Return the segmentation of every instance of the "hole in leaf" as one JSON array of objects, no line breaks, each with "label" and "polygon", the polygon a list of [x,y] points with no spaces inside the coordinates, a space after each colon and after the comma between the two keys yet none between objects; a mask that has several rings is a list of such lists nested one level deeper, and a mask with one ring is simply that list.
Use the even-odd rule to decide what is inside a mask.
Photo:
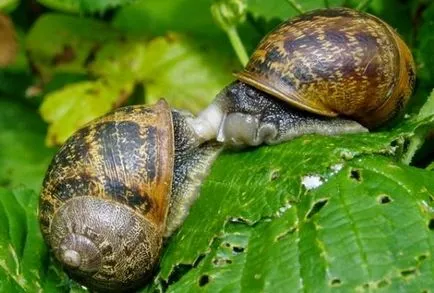
[{"label": "hole in leaf", "polygon": [[279,179],[280,175],[280,171],[278,170],[273,170],[272,172],[271,170],[270,177],[270,181],[274,181],[278,179]]},{"label": "hole in leaf", "polygon": [[316,214],[327,204],[328,200],[329,199],[321,199],[317,201],[316,201],[311,208],[307,214],[307,220]]},{"label": "hole in leaf", "polygon": [[401,275],[404,277],[407,277],[415,274],[416,273],[416,269],[412,268],[413,269],[409,269],[401,271]]},{"label": "hole in leaf", "polygon": [[365,285],[364,283],[362,287],[365,289],[369,289],[370,288],[370,284],[369,283],[365,283]]},{"label": "hole in leaf", "polygon": [[214,258],[213,261],[212,261],[215,266],[221,266],[227,264],[232,264],[232,260],[228,259],[220,258]]},{"label": "hole in leaf", "polygon": [[242,247],[234,246],[232,249],[234,253],[240,253],[244,252],[244,248]]},{"label": "hole in leaf", "polygon": [[199,286],[202,287],[208,284],[210,280],[209,281],[209,276],[207,275],[202,275],[199,280]]},{"label": "hole in leaf", "polygon": [[177,282],[178,281],[193,268],[193,265],[192,265],[179,264],[175,266],[173,270],[169,276],[168,280],[166,285],[168,286]]},{"label": "hole in leaf", "polygon": [[350,173],[350,178],[359,182],[361,181],[361,175],[360,170],[354,169],[352,169]]},{"label": "hole in leaf", "polygon": [[390,146],[394,147],[398,146],[398,139],[393,140],[390,144]]},{"label": "hole in leaf", "polygon": [[428,222],[428,227],[430,230],[434,230],[434,219],[430,219],[429,224]]},{"label": "hole in leaf", "polygon": [[206,255],[202,254],[198,256],[198,257],[193,264],[179,264],[174,267],[168,278],[167,282],[163,282],[163,287],[165,286],[167,287],[172,284],[177,282],[178,281],[186,274],[192,269],[197,267],[202,260],[203,260],[205,256]]},{"label": "hole in leaf", "polygon": [[224,245],[227,247],[231,247],[231,244],[229,242],[225,242]]},{"label": "hole in leaf", "polygon": [[427,259],[429,257],[427,255],[423,254],[421,256],[420,254],[417,258],[417,260],[421,262]]},{"label": "hole in leaf", "polygon": [[409,138],[405,138],[403,144],[402,151],[403,153],[407,153],[408,152],[411,141]]},{"label": "hole in leaf", "polygon": [[382,280],[378,282],[377,286],[378,288],[382,288],[386,287],[390,285],[390,281],[385,279],[386,280]]},{"label": "hole in leaf", "polygon": [[380,195],[378,198],[378,202],[381,204],[387,204],[391,202],[392,201],[391,197],[387,196],[389,195],[382,194],[384,195]]},{"label": "hole in leaf", "polygon": [[336,278],[332,280],[331,281],[331,285],[336,287],[341,285],[342,283],[340,279]]}]

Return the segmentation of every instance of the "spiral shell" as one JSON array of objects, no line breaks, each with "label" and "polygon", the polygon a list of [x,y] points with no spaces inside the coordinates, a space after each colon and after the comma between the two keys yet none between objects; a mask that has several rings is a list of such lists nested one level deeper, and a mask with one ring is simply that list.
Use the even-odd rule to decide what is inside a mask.
[{"label": "spiral shell", "polygon": [[245,69],[237,75],[238,79],[289,103],[293,106],[315,113],[331,117],[340,115],[349,117],[370,128],[380,125],[402,110],[406,104],[413,90],[415,79],[415,66],[410,50],[396,32],[383,21],[369,14],[345,8],[336,8],[311,11],[283,23],[265,37],[257,47]]},{"label": "spiral shell", "polygon": [[66,142],[53,159],[44,181],[40,202],[40,219],[43,235],[53,250],[56,257],[74,277],[92,288],[117,290],[130,288],[147,279],[159,258],[165,229],[171,190],[174,159],[173,126],[171,112],[166,102],[161,101],[152,107],[136,106],[122,108],[94,121],[77,132]]}]

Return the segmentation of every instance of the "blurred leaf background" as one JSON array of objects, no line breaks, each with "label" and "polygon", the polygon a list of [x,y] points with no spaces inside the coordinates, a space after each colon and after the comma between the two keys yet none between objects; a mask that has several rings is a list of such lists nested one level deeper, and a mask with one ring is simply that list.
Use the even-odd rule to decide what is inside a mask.
[{"label": "blurred leaf background", "polygon": [[[78,292],[86,290],[68,278],[51,258],[39,232],[37,218],[38,195],[45,171],[57,147],[80,126],[118,107],[131,104],[150,104],[164,96],[171,105],[196,113],[206,106],[221,89],[233,79],[232,73],[240,70],[260,39],[281,21],[309,10],[327,7],[344,6],[364,10],[385,20],[399,32],[410,46],[416,61],[418,78],[417,85],[405,118],[374,133],[333,137],[306,136],[278,146],[223,153],[214,166],[185,224],[168,242],[157,275],[142,292],[166,291],[171,292],[203,291],[218,292],[286,292],[289,287],[295,292],[363,291],[406,292],[430,292],[434,286],[434,173],[434,93],[434,3],[429,0],[231,0],[42,0],[36,1],[0,0],[0,292]],[[307,183],[310,179],[320,183],[314,188]]]}]

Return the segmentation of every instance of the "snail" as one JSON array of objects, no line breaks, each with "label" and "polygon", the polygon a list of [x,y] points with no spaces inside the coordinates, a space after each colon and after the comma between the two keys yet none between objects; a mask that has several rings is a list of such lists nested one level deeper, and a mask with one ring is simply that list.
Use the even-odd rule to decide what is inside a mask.
[{"label": "snail", "polygon": [[74,279],[93,289],[104,291],[111,290],[127,290],[139,286],[150,277],[159,258],[164,238],[168,237],[180,226],[197,196],[199,188],[220,148],[216,143],[211,142],[199,145],[192,129],[186,121],[192,118],[190,114],[169,108],[165,100],[160,100],[155,106],[130,106],[118,109],[88,124],[71,136],[54,157],[44,179],[39,208],[40,225],[44,238],[53,251],[55,256]]},{"label": "snail", "polygon": [[397,33],[387,23],[372,15],[346,8],[314,10],[282,23],[262,39],[243,71],[235,75],[237,80],[222,90],[208,108],[201,112],[194,123],[196,133],[204,141],[214,138],[229,145],[241,146],[279,143],[304,134],[313,133],[328,135],[362,132],[377,128],[403,111],[412,92],[415,81],[415,66],[410,50]]}]

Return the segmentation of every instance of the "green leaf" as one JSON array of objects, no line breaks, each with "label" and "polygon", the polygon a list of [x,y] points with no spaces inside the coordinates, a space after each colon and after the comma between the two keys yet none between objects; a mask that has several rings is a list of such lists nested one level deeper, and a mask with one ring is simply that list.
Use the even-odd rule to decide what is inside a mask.
[{"label": "green leaf", "polygon": [[225,40],[225,35],[217,26],[213,21],[210,9],[212,0],[196,0],[193,5],[191,0],[174,0],[168,1],[151,0],[139,1],[121,8],[114,18],[113,23],[115,27],[133,33],[158,36],[166,34],[169,30],[190,35],[203,39],[212,40],[215,45],[219,45],[218,39]]},{"label": "green leaf", "polygon": [[423,119],[430,116],[434,115],[434,89],[429,96],[427,100],[423,107],[420,110],[418,115],[418,119]]},{"label": "green leaf", "polygon": [[[293,287],[294,291],[327,292],[334,286],[346,291],[367,288],[383,287],[391,291],[402,286],[412,291],[431,287],[433,278],[432,270],[433,234],[429,230],[430,219],[434,217],[432,199],[434,174],[395,163],[405,153],[407,141],[414,135],[418,128],[433,124],[434,116],[421,123],[408,122],[394,131],[332,137],[306,136],[281,145],[238,152],[227,152],[218,159],[201,190],[201,195],[178,233],[173,236],[166,248],[157,282],[163,280],[169,284],[169,292],[179,292],[202,289],[208,291],[249,292],[254,289],[268,292]],[[391,158],[373,155],[382,154]]]},{"label": "green leaf", "polygon": [[19,4],[21,2],[18,0],[0,0],[0,11],[2,11],[8,13],[9,13],[15,10]]},{"label": "green leaf", "polygon": [[49,256],[47,248],[44,244],[37,219],[37,213],[38,197],[34,192],[24,189],[18,189],[11,191],[0,187],[0,287],[0,291],[5,292],[65,292],[67,288],[60,287],[66,276],[49,264]]},{"label": "green leaf", "polygon": [[45,82],[49,81],[54,73],[74,73],[81,74],[86,73],[86,66],[92,59],[94,54],[102,44],[110,40],[121,38],[121,34],[105,23],[95,20],[81,17],[77,17],[58,14],[45,14],[39,18],[27,35],[26,44],[29,56],[34,66]]},{"label": "green leaf", "polygon": [[86,123],[108,112],[112,109],[118,107],[130,94],[133,88],[132,83],[117,83],[100,80],[95,81],[88,81],[78,82],[64,87],[63,89],[52,92],[46,96],[40,110],[42,117],[50,124],[46,140],[46,145],[58,145],[62,143],[78,129]]},{"label": "green leaf", "polygon": [[16,101],[13,102],[0,98],[0,186],[17,186],[23,184],[37,191],[39,191],[46,169],[55,151],[47,148],[44,144],[44,139],[46,131],[46,126],[34,109]]},{"label": "green leaf", "polygon": [[416,58],[418,65],[418,78],[429,84],[432,88],[434,85],[433,79],[434,77],[434,57],[432,53],[434,50],[434,36],[432,32],[434,28],[434,4],[431,4],[424,12],[422,18],[423,22],[419,30],[418,36],[419,42],[416,53]]},{"label": "green leaf", "polygon": [[153,103],[163,97],[173,106],[197,112],[206,106],[222,88],[232,80],[229,62],[221,61],[222,55],[212,49],[200,47],[190,40],[175,34],[171,34],[166,37],[159,37],[152,40],[148,43],[140,42],[127,42],[120,44],[116,43],[105,46],[98,54],[92,68],[93,73],[109,80],[130,80],[144,83],[146,94],[146,103]]},{"label": "green leaf", "polygon": [[104,11],[134,2],[134,0],[78,0],[80,1],[74,0],[37,0],[42,4],[50,8],[60,10],[66,12],[76,12],[74,13],[83,12],[91,12],[89,13],[98,12],[104,12]]},{"label": "green leaf", "polygon": [[[277,18],[281,20],[285,20],[300,14],[300,12],[292,6],[289,2],[295,3],[297,7],[300,7],[303,11],[307,11],[326,7],[325,1],[311,0],[296,0],[292,1],[284,0],[272,0],[268,1],[254,0],[248,0],[248,11],[252,13],[256,17],[262,17],[268,20],[275,18]],[[329,0],[328,2],[330,7],[341,6],[345,3],[345,0]]]}]

